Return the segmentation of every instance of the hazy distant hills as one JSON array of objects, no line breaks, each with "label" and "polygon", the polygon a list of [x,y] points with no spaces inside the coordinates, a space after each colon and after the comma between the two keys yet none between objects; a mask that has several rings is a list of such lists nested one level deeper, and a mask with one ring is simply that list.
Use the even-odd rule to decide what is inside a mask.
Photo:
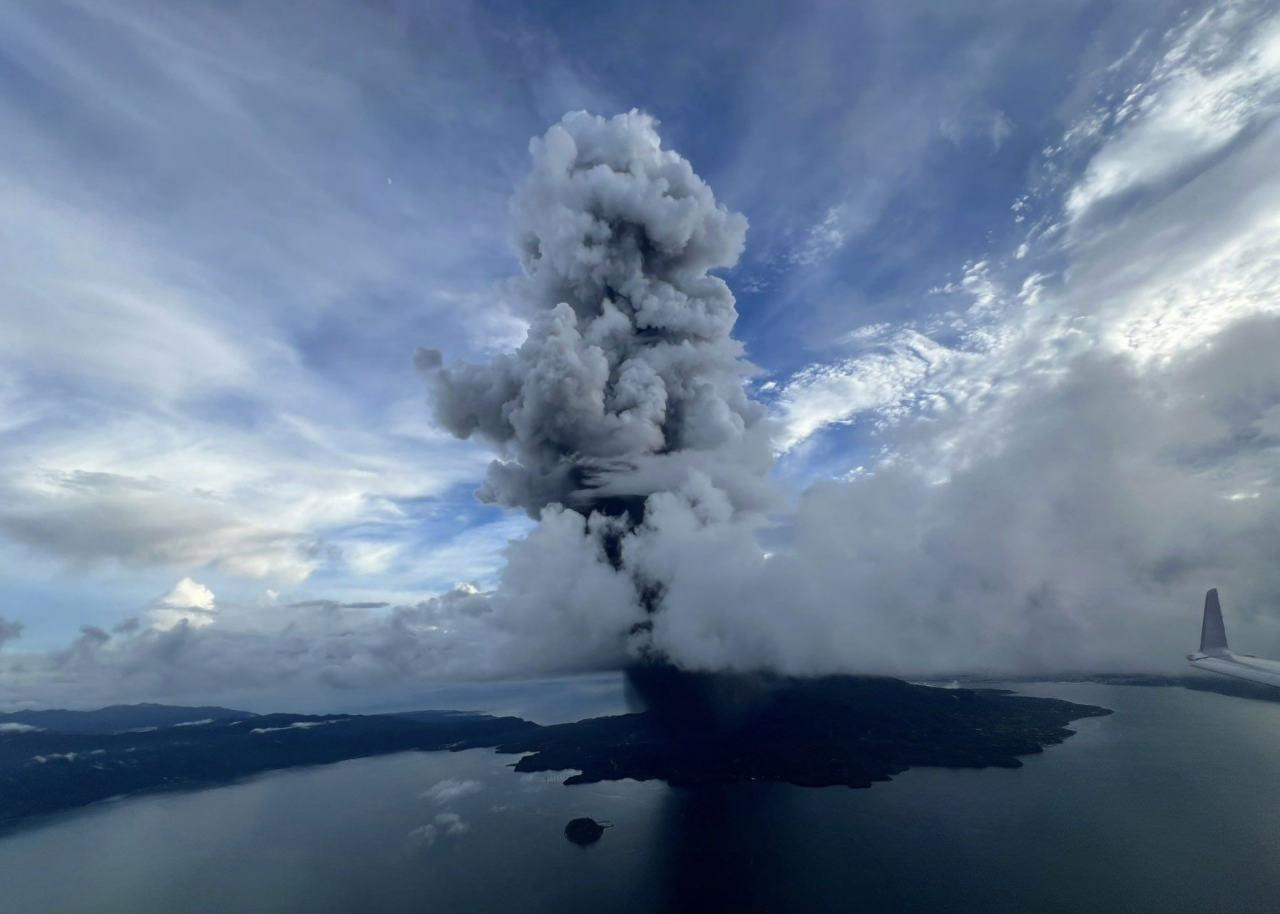
[{"label": "hazy distant hills", "polygon": [[434,750],[491,747],[539,727],[521,719],[454,712],[417,712],[412,714],[375,716],[270,714],[260,715],[220,708],[182,708],[150,705],[108,708],[93,712],[25,712],[0,718],[0,824],[147,790],[195,787],[224,783],[263,771],[411,750]]},{"label": "hazy distant hills", "polygon": [[[255,716],[252,712],[216,707],[189,707],[144,703],[131,705],[116,705],[94,710],[27,710],[9,713],[0,713],[0,732],[5,730],[5,724],[17,724],[67,734],[102,734],[151,727],[165,727],[200,721],[229,721],[244,720]],[[6,729],[17,730],[17,726]]]}]

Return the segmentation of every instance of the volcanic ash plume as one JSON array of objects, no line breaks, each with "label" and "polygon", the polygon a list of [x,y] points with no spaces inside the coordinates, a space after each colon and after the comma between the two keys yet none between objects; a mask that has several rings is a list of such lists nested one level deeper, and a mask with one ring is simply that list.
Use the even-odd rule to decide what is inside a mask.
[{"label": "volcanic ash plume", "polygon": [[750,370],[740,344],[730,336],[737,315],[734,298],[725,282],[708,271],[734,265],[744,246],[746,219],[717,204],[712,192],[679,154],[662,149],[653,118],[635,111],[606,120],[583,112],[572,113],[531,144],[533,171],[513,201],[516,234],[526,277],[524,285],[536,313],[523,347],[488,364],[443,366],[439,352],[424,350],[417,356],[433,387],[437,421],[459,437],[479,436],[494,445],[504,458],[493,463],[479,496],[489,502],[526,508],[534,515],[553,502],[584,511],[625,503],[681,485],[692,468],[708,474],[745,507],[760,500],[760,477],[770,459],[759,425],[763,409],[744,395],[743,380]]},{"label": "volcanic ash plume", "polygon": [[[733,266],[744,247],[746,218],[725,210],[683,157],[662,148],[653,117],[634,111],[610,119],[574,112],[531,143],[533,170],[512,203],[516,236],[525,275],[522,285],[534,313],[526,341],[517,351],[484,365],[444,364],[440,352],[420,349],[416,362],[430,382],[437,421],[460,438],[479,436],[499,452],[478,495],[487,502],[522,507],[543,520],[543,527],[515,550],[503,590],[509,593],[522,565],[521,550],[537,552],[542,541],[566,541],[554,531],[573,525],[580,548],[632,582],[629,615],[636,621],[657,608],[662,582],[651,580],[623,555],[646,535],[646,499],[667,492],[694,511],[736,516],[757,511],[771,502],[765,478],[771,461],[763,408],[745,395],[744,382],[752,369],[731,333],[737,317],[734,297],[725,282],[709,271]],[[579,522],[561,518],[566,509],[580,516]]]}]

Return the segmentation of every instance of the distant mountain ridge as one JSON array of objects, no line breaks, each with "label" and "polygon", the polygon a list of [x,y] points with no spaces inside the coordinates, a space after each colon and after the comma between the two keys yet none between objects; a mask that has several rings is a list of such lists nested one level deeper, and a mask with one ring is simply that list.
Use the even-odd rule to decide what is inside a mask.
[{"label": "distant mountain ridge", "polygon": [[[516,718],[457,712],[412,712],[408,715],[328,715],[260,714],[209,707],[129,706],[85,712],[20,712],[0,718],[0,827],[34,816],[50,814],[117,797],[148,791],[208,787],[267,771],[412,750],[450,750],[494,746],[541,729],[536,724]],[[59,732],[54,726],[74,728]]]},{"label": "distant mountain ridge", "polygon": [[188,707],[149,703],[114,705],[92,710],[24,710],[0,714],[0,730],[6,722],[64,734],[107,734],[147,727],[166,727],[202,720],[224,721],[249,719],[258,716],[251,712],[215,706]]}]

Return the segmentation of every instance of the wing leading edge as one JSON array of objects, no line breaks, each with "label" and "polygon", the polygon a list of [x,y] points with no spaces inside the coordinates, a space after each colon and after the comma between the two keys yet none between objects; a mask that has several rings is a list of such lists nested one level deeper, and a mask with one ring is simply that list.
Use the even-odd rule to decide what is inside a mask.
[{"label": "wing leading edge", "polygon": [[1280,687],[1280,662],[1233,652],[1229,649],[1217,590],[1212,588],[1206,594],[1199,652],[1186,655],[1192,667],[1213,673]]}]

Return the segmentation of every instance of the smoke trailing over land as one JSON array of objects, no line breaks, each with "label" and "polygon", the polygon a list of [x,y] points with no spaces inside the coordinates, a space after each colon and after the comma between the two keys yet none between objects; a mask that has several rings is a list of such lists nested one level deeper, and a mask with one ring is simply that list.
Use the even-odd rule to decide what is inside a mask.
[{"label": "smoke trailing over land", "polygon": [[[746,397],[745,382],[753,371],[732,331],[737,317],[733,293],[711,270],[733,267],[744,247],[747,219],[724,208],[684,158],[662,147],[653,117],[634,111],[608,119],[572,112],[531,144],[533,168],[511,207],[524,274],[520,288],[534,311],[526,341],[518,350],[485,364],[446,364],[438,350],[420,350],[415,361],[430,383],[436,420],[457,437],[481,439],[499,451],[478,494],[483,501],[525,509],[543,522],[539,531],[514,550],[503,596],[511,597],[526,565],[530,571],[574,549],[625,604],[618,632],[641,638],[651,626],[644,616],[660,611],[665,580],[647,562],[648,543],[681,514],[703,522],[745,518],[766,508],[773,500],[765,478],[772,461],[762,406]],[[547,594],[522,590],[526,610],[537,613]]]}]

